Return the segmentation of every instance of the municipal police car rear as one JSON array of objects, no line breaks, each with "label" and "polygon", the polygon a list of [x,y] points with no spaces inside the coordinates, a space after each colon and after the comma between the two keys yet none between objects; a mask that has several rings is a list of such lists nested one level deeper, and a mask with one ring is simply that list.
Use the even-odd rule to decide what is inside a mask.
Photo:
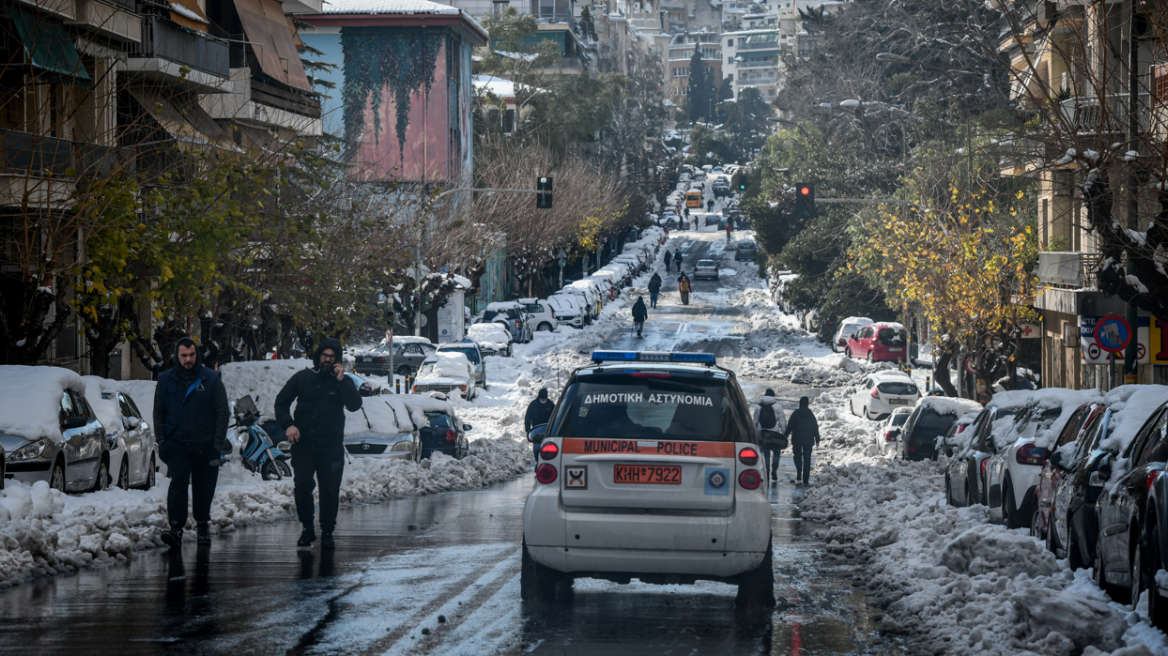
[{"label": "municipal police car rear", "polygon": [[746,400],[732,372],[716,367],[713,356],[706,354],[596,351],[593,355],[593,365],[576,371],[567,383],[539,449],[536,486],[525,505],[522,594],[525,601],[550,601],[577,576],[627,582],[634,577],[648,583],[690,583],[702,579],[738,584],[738,605],[774,605],[770,519],[766,473]]}]

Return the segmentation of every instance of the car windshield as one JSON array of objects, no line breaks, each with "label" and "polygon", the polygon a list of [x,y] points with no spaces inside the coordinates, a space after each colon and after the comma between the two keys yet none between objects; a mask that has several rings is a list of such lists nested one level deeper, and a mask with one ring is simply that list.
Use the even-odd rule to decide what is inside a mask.
[{"label": "car windshield", "polygon": [[913,435],[914,439],[921,440],[929,440],[945,434],[956,422],[957,417],[950,415],[943,415],[938,413],[931,409],[926,408],[922,410],[915,424]]},{"label": "car windshield", "polygon": [[436,363],[432,362],[426,362],[421,365],[419,369],[418,376],[419,378],[428,375],[432,375],[434,372],[434,368]]},{"label": "car windshield", "polygon": [[1061,414],[1061,408],[1049,408],[1033,414],[1029,419],[1026,426],[1020,432],[1020,437],[1033,438],[1038,435],[1046,432]]},{"label": "car windshield", "polygon": [[846,323],[841,329],[841,335],[845,337],[850,337],[856,332],[867,324],[857,323]]},{"label": "car windshield", "polygon": [[560,437],[606,437],[630,439],[724,441],[740,441],[750,434],[750,419],[742,409],[741,391],[729,390],[727,380],[681,374],[664,374],[664,378],[634,378],[626,374],[595,374],[582,376],[568,387],[561,399],[550,435]]},{"label": "car windshield", "polygon": [[899,413],[891,416],[890,421],[890,426],[900,426],[904,425],[909,415],[908,413]]},{"label": "car windshield", "polygon": [[697,266],[706,267],[714,267],[715,265],[714,260],[700,260],[697,264]]},{"label": "car windshield", "polygon": [[881,344],[888,346],[903,346],[907,340],[907,334],[904,329],[882,328],[878,331],[877,337]]},{"label": "car windshield", "polygon": [[882,382],[876,386],[881,393],[893,395],[914,395],[918,393],[918,390],[914,383],[894,381],[895,382]]},{"label": "car windshield", "polygon": [[473,364],[477,364],[480,362],[478,349],[472,347],[454,346],[444,346],[439,350],[446,352],[456,351],[465,354],[468,360]]}]

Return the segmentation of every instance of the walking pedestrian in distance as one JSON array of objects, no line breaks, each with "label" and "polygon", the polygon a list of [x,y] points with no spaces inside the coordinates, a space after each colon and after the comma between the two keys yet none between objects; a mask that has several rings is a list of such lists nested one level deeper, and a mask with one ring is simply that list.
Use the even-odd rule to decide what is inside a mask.
[{"label": "walking pedestrian in distance", "polygon": [[759,433],[764,451],[772,485],[777,483],[777,472],[781,451],[786,448],[788,439],[785,434],[787,429],[787,422],[782,406],[777,400],[773,389],[767,388],[754,413],[754,425]]},{"label": "walking pedestrian in distance", "polygon": [[809,407],[809,398],[803,395],[799,402],[799,408],[794,411],[788,421],[788,434],[792,445],[797,475],[797,487],[801,481],[804,487],[809,485],[810,464],[812,446],[819,446],[820,438],[817,420]]},{"label": "walking pedestrian in distance", "polygon": [[672,253],[667,250],[664,256],[664,263],[667,272],[669,270],[672,257]]},{"label": "walking pedestrian in distance", "polygon": [[691,290],[691,284],[687,275],[683,272],[678,278],[679,290],[683,306],[684,305],[688,305],[689,301],[689,297]]},{"label": "walking pedestrian in distance", "polygon": [[682,271],[683,256],[680,251],[675,254],[674,259],[677,269],[679,273]]},{"label": "walking pedestrian in distance", "polygon": [[[554,408],[554,404],[550,401],[548,391],[545,386],[539,390],[537,398],[530,403],[527,409],[525,417],[525,432],[529,433],[535,428],[542,425],[546,425],[550,421]],[[533,442],[533,454],[537,459],[540,443]]]},{"label": "walking pedestrian in distance", "polygon": [[658,273],[655,272],[649,281],[648,288],[650,295],[650,307],[656,310],[660,290],[662,283],[662,279]]},{"label": "walking pedestrian in distance", "polygon": [[637,337],[643,337],[642,332],[648,315],[646,306],[642,297],[639,295],[632,309],[632,314],[635,328],[637,333]]},{"label": "walking pedestrian in distance", "polygon": [[220,455],[232,453],[227,437],[230,413],[226,391],[219,372],[205,367],[201,362],[197,346],[192,339],[184,337],[177,342],[173,358],[174,367],[159,374],[154,400],[153,417],[160,458],[167,464],[170,481],[167,498],[168,529],[161,534],[162,541],[172,548],[180,547],[188,516],[188,484],[192,490],[190,496],[197,532],[197,540],[201,545],[212,542],[209,530],[210,510],[216,488]]},{"label": "walking pedestrian in distance", "polygon": [[[340,343],[334,338],[323,338],[314,356],[314,368],[301,370],[291,377],[275,399],[276,419],[285,430],[288,441],[292,443],[291,458],[294,474],[294,495],[298,518],[304,527],[296,545],[308,548],[316,539],[314,524],[315,507],[312,491],[319,482],[321,547],[330,549],[335,546],[334,533],[339,506],[339,492],[344,472],[345,452],[343,444],[346,408],[353,413],[361,408],[362,400],[354,382],[346,376],[340,358],[342,351]],[[297,403],[294,417],[289,411],[293,401]]]}]

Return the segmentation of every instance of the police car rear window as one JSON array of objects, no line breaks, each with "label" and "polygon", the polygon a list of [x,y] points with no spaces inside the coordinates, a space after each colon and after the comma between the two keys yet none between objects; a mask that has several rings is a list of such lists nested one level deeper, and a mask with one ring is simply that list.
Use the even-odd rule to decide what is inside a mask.
[{"label": "police car rear window", "polygon": [[750,425],[744,426],[745,420],[732,391],[729,395],[725,380],[685,375],[655,378],[634,377],[636,373],[619,375],[599,375],[582,377],[568,387],[558,407],[550,435],[560,437],[607,437],[633,439],[707,441],[753,441]]}]

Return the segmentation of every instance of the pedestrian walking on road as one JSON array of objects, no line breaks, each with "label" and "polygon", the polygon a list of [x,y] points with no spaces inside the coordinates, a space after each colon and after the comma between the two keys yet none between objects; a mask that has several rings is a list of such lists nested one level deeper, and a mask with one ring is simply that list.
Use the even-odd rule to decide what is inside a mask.
[{"label": "pedestrian walking on road", "polygon": [[775,398],[775,392],[768,387],[754,412],[754,424],[760,435],[760,439],[765,453],[767,466],[770,473],[771,484],[775,485],[777,481],[777,472],[781,451],[787,447],[788,439],[785,434],[787,429],[787,421],[782,407]]},{"label": "pedestrian walking on road", "polygon": [[674,258],[674,262],[679,273],[682,271],[683,256],[680,251],[675,254]]},{"label": "pedestrian walking on road", "polygon": [[713,212],[713,210],[715,203],[714,199],[709,199],[707,202],[708,212]]},{"label": "pedestrian walking on road", "polygon": [[726,239],[727,243],[731,243],[733,228],[732,226],[728,221],[725,229],[726,231]]},{"label": "pedestrian walking on road", "polygon": [[[321,548],[332,548],[336,545],[333,537],[339,506],[339,494],[345,462],[345,450],[343,444],[346,409],[353,413],[362,407],[362,399],[352,379],[348,378],[340,361],[341,345],[335,338],[324,338],[314,356],[314,368],[301,370],[291,377],[274,400],[276,419],[285,430],[288,441],[292,443],[291,458],[294,474],[294,495],[298,517],[304,529],[296,545],[308,548],[315,540],[313,490],[319,482]],[[297,404],[294,418],[289,409],[293,402]]]},{"label": "pedestrian walking on road", "polygon": [[648,288],[650,295],[650,307],[656,310],[660,290],[662,283],[662,278],[655,271],[648,284]]},{"label": "pedestrian walking on road", "polygon": [[642,297],[639,295],[632,309],[632,313],[635,329],[637,333],[637,337],[643,337],[642,333],[648,314],[646,306]]},{"label": "pedestrian walking on road", "polygon": [[664,256],[664,262],[667,273],[668,272],[671,262],[673,256],[671,252],[667,250]]},{"label": "pedestrian walking on road", "polygon": [[[192,500],[198,542],[203,545],[212,542],[209,528],[210,510],[216,487],[220,454],[231,454],[231,446],[227,439],[230,412],[226,391],[219,372],[206,367],[201,362],[197,345],[189,338],[184,337],[176,344],[172,368],[159,374],[154,400],[153,418],[160,459],[168,466],[169,485],[167,497],[168,530],[162,532],[161,539],[172,548],[180,547],[188,516],[188,499]],[[188,498],[188,485],[192,492]]]},{"label": "pedestrian walking on road", "polygon": [[684,273],[678,278],[680,297],[681,295],[682,305],[689,305],[689,296],[692,288],[688,276]]},{"label": "pedestrian walking on road", "polygon": [[[535,428],[539,426],[548,424],[551,418],[554,408],[554,404],[550,401],[547,387],[540,389],[536,399],[530,403],[527,409],[525,419],[525,432],[529,433]],[[538,452],[541,444],[538,442],[533,442],[533,455],[538,460]]]},{"label": "pedestrian walking on road", "polygon": [[812,446],[819,446],[820,438],[817,420],[809,407],[809,398],[804,396],[800,398],[799,407],[791,415],[788,421],[788,434],[792,445],[797,475],[796,480],[797,485],[801,482],[804,487],[809,486],[809,475]]}]

